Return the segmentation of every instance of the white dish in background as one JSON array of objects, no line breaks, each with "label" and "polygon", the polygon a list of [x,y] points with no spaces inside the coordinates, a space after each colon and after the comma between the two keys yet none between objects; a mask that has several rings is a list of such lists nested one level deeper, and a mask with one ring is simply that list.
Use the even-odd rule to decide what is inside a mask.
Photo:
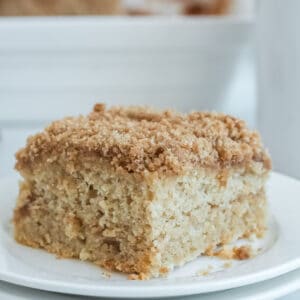
[{"label": "white dish in background", "polygon": [[[101,269],[90,264],[74,260],[61,259],[57,261],[56,257],[41,250],[33,249],[19,245],[13,240],[12,231],[9,221],[11,217],[17,191],[17,183],[15,179],[4,179],[0,181],[0,196],[2,203],[0,214],[0,280],[44,290],[83,295],[110,297],[145,297],[160,297],[188,295],[218,291],[242,286],[270,279],[300,267],[300,241],[299,236],[300,220],[299,216],[300,204],[297,198],[300,193],[300,182],[285,176],[273,173],[268,186],[269,201],[274,218],[270,224],[267,236],[259,242],[262,249],[261,253],[251,259],[239,262],[235,262],[231,268],[224,269],[223,263],[227,261],[222,261],[217,258],[202,257],[174,271],[166,278],[154,279],[146,281],[131,281],[124,275],[114,274],[109,278],[102,273]],[[210,274],[206,276],[194,275],[199,271],[205,271],[209,265],[214,266]]]},{"label": "white dish in background", "polygon": [[[0,18],[0,87],[1,103],[5,110],[0,110],[0,121],[49,120],[63,117],[67,113],[74,115],[84,111],[81,103],[86,103],[86,112],[91,102],[104,101],[109,104],[146,104],[161,107],[170,107],[184,111],[206,109],[222,110],[223,102],[238,65],[242,60],[252,39],[253,21],[251,17],[243,16],[204,17],[197,18],[187,17],[154,17],[92,17]],[[51,108],[63,102],[59,110]],[[27,106],[19,105],[27,100]]]}]

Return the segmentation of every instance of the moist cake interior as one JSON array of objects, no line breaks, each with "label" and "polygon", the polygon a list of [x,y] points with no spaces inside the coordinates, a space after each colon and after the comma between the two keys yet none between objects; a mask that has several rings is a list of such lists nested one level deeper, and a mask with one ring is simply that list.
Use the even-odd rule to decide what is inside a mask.
[{"label": "moist cake interior", "polygon": [[162,275],[202,254],[209,254],[215,247],[252,234],[263,236],[266,222],[266,200],[264,188],[270,168],[270,160],[261,143],[258,134],[247,129],[242,121],[223,115],[204,113],[195,113],[184,115],[168,112],[156,112],[141,108],[115,108],[107,110],[99,104],[88,117],[70,118],[55,122],[43,132],[29,139],[26,147],[18,151],[16,167],[23,177],[14,217],[15,237],[18,242],[33,247],[42,248],[59,256],[77,258],[90,261],[107,269],[133,274],[142,279]]}]

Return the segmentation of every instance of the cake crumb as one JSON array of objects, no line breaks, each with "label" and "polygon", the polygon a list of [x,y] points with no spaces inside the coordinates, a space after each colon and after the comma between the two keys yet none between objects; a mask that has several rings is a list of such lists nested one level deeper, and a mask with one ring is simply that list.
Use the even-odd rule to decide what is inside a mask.
[{"label": "cake crumb", "polygon": [[196,275],[201,276],[206,276],[210,274],[213,269],[214,268],[210,265],[208,265],[207,268],[197,271]]},{"label": "cake crumb", "polygon": [[233,250],[234,256],[233,258],[235,259],[242,260],[250,258],[253,256],[253,252],[252,247],[248,246],[243,246],[239,247],[234,247]]},{"label": "cake crumb", "polygon": [[232,267],[232,262],[226,262],[223,264],[223,268],[228,268]]},{"label": "cake crumb", "polygon": [[130,280],[147,280],[149,279],[149,275],[148,277],[145,273],[135,274],[137,273],[131,273],[133,274],[129,274],[127,278]]},{"label": "cake crumb", "polygon": [[164,267],[160,268],[159,272],[161,273],[159,274],[167,274],[169,271],[167,267]]},{"label": "cake crumb", "polygon": [[247,259],[251,257],[253,257],[253,251],[251,246],[243,246],[239,247],[235,247],[231,248],[227,247],[224,247],[220,250],[215,252],[214,255],[215,256],[216,256],[223,259],[231,259],[242,260]]},{"label": "cake crumb", "polygon": [[112,276],[110,272],[104,271],[103,270],[102,275],[103,277],[107,279],[111,278],[111,276]]}]

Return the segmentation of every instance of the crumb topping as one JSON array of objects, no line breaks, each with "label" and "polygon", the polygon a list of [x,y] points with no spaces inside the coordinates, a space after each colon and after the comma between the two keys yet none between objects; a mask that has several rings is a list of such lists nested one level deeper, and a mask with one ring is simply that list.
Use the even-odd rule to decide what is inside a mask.
[{"label": "crumb topping", "polygon": [[114,167],[133,173],[157,172],[177,174],[184,171],[198,166],[205,167],[222,167],[245,164],[254,161],[262,162],[268,170],[271,166],[270,158],[263,147],[258,133],[248,129],[243,121],[227,115],[214,113],[200,112],[193,112],[189,114],[181,114],[170,111],[157,111],[142,107],[113,107],[107,110],[104,104],[96,104],[92,113],[87,116],[69,117],[54,122],[42,132],[31,137],[27,141],[27,145],[16,154],[17,161],[16,168],[20,170],[38,161],[51,162],[63,157],[68,160],[76,160],[80,156],[94,155],[108,162]]},{"label": "crumb topping", "polygon": [[253,250],[251,246],[245,246],[235,247],[231,248],[227,246],[211,254],[213,255],[210,256],[216,256],[223,259],[230,259],[243,260],[248,259],[254,256]]},{"label": "crumb topping", "polygon": [[135,273],[131,273],[133,274],[129,274],[128,277],[129,280],[148,280],[149,278],[149,276],[144,273],[137,274]]},{"label": "crumb topping", "polygon": [[212,271],[213,270],[213,266],[209,265],[208,264],[207,268],[200,270],[196,272],[196,275],[201,276],[205,276],[209,275]]}]

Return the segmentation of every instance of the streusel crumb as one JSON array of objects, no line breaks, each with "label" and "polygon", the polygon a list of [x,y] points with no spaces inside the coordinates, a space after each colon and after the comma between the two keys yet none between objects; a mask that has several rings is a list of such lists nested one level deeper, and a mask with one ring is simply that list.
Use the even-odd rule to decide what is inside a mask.
[{"label": "streusel crumb", "polygon": [[117,169],[121,169],[131,173],[157,172],[178,174],[198,166],[218,168],[222,167],[246,164],[253,161],[262,162],[267,169],[271,168],[270,158],[263,148],[260,138],[257,132],[248,129],[243,121],[223,114],[200,112],[193,112],[189,114],[181,114],[170,111],[163,111],[159,112],[143,107],[130,107],[126,108],[116,107],[106,110],[104,104],[96,104],[92,113],[87,116],[70,117],[54,122],[43,132],[28,139],[27,147],[17,153],[17,169],[21,169],[40,161],[45,157],[49,157],[48,161],[53,162],[61,157],[62,151],[69,161],[76,161],[80,155],[94,155],[106,161]]}]

